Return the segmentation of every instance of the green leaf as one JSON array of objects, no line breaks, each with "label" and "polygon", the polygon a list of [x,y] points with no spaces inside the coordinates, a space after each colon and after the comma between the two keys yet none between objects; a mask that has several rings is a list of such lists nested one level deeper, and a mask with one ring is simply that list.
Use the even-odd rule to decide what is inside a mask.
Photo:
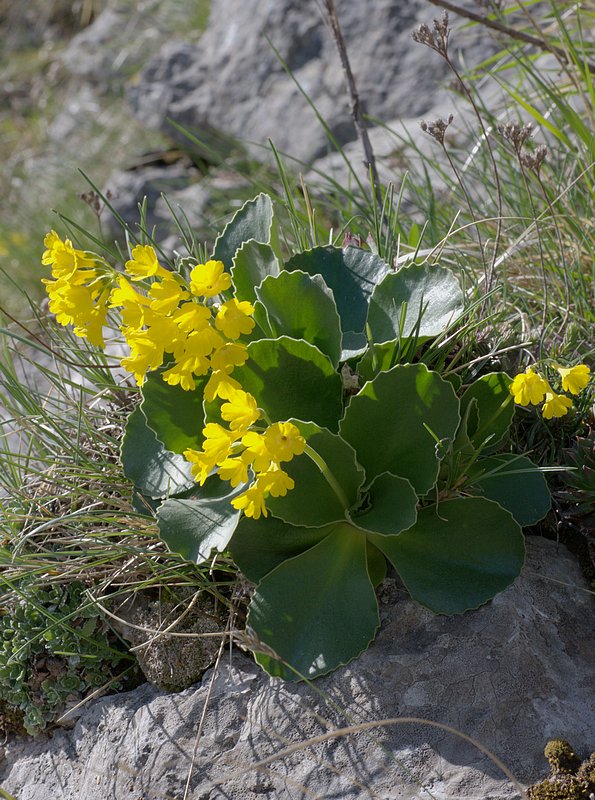
[{"label": "green leaf", "polygon": [[312,528],[290,525],[275,517],[270,516],[256,520],[243,516],[240,521],[229,544],[229,548],[235,562],[244,575],[251,581],[256,583],[277,566],[288,559],[300,554],[318,543],[334,530],[337,525],[331,525],[320,528]]},{"label": "green leaf", "polygon": [[477,460],[468,471],[468,482],[466,489],[473,493],[479,494],[498,503],[512,514],[520,526],[533,525],[545,517],[551,506],[551,496],[544,475],[529,458],[508,453]]},{"label": "green leaf", "polygon": [[140,406],[129,415],[121,449],[121,458],[124,474],[142,494],[152,498],[160,498],[181,493],[193,487],[195,483],[191,473],[191,465],[180,455],[167,450],[148,426]]},{"label": "green leaf", "polygon": [[255,288],[268,276],[277,276],[280,271],[279,263],[270,245],[252,240],[245,242],[237,251],[233,259],[233,266],[231,270],[232,278],[235,289],[235,295],[238,300],[247,300],[253,303],[256,299]]},{"label": "green leaf", "polygon": [[342,342],[342,350],[340,360],[343,362],[362,356],[366,351],[368,347],[368,342],[364,332],[357,332],[349,331],[343,333]]},{"label": "green leaf", "polygon": [[352,518],[353,523],[366,531],[386,535],[395,535],[408,528],[415,523],[417,516],[417,496],[410,482],[406,479],[397,477],[387,472],[376,477],[368,489],[368,496],[370,509]]},{"label": "green leaf", "polygon": [[188,499],[168,499],[158,508],[157,515],[160,537],[167,545],[171,552],[178,553],[187,560],[199,563],[209,560],[212,550],[222,551],[226,549],[242,514],[231,505],[231,499],[242,491],[245,485],[222,497],[211,499],[192,500]]},{"label": "green leaf", "polygon": [[498,444],[504,438],[508,431],[514,414],[514,407],[509,389],[511,381],[510,377],[503,371],[482,376],[467,388],[461,399],[461,416],[464,417],[471,401],[475,400],[477,404],[476,409],[469,414],[467,425],[467,433],[475,449],[491,448]]},{"label": "green leaf", "polygon": [[341,502],[314,461],[305,453],[295,457],[289,462],[283,464],[283,468],[295,481],[295,488],[284,497],[276,498],[268,497],[267,506],[272,514],[291,524],[318,527],[337,521],[345,520],[347,509],[358,501],[359,491],[365,479],[365,473],[356,461],[354,449],[339,436],[313,423],[305,423],[293,418],[291,421],[297,426],[309,445],[324,461],[346,499],[345,503]]},{"label": "green leaf", "polygon": [[387,569],[387,563],[384,554],[367,539],[366,549],[367,553],[368,574],[374,588],[377,588],[386,577]]},{"label": "green leaf", "polygon": [[302,270],[312,275],[319,274],[333,293],[340,317],[343,332],[364,332],[368,311],[369,299],[375,286],[390,270],[389,266],[377,256],[370,252],[353,247],[348,247],[343,250],[328,246],[313,249],[293,256],[285,265],[287,271]]},{"label": "green leaf", "polygon": [[303,677],[311,679],[327,673],[348,662],[365,650],[374,637],[379,624],[378,606],[368,572],[366,537],[344,522],[316,545],[297,556],[284,562],[266,575],[258,586],[251,602],[247,625],[266,646],[266,652],[257,652],[256,659],[269,674],[296,681]]},{"label": "green leaf", "polygon": [[424,264],[404,267],[398,271],[387,274],[375,288],[370,299],[368,322],[374,342],[386,342],[415,334],[419,340],[437,336],[444,332],[463,312],[463,296],[458,280],[450,270],[435,266]]},{"label": "green leaf", "polygon": [[436,613],[457,614],[476,608],[510,585],[519,574],[524,560],[524,540],[520,527],[509,513],[492,501],[482,498],[464,498],[450,500],[422,509],[414,526],[395,537],[370,535],[372,541],[391,561],[413,598]]},{"label": "green leaf", "polygon": [[422,364],[400,365],[378,375],[364,386],[358,395],[353,396],[340,424],[340,435],[355,447],[358,462],[363,466],[369,481],[385,472],[408,479],[419,494],[427,492],[436,482],[439,467],[434,436],[440,439],[453,438],[459,423],[459,402],[451,385]]},{"label": "green leaf", "polygon": [[319,275],[312,276],[299,270],[291,272],[283,271],[277,276],[266,278],[256,290],[257,297],[265,306],[273,336],[286,335],[296,339],[304,339],[317,347],[330,358],[335,367],[339,364],[342,336],[339,316],[332,293]]},{"label": "green leaf", "polygon": [[244,389],[256,398],[258,406],[265,409],[271,421],[285,421],[293,417],[314,422],[336,432],[342,409],[342,381],[328,357],[314,346],[302,340],[281,337],[277,339],[264,339],[252,342],[248,346],[248,360],[245,365],[236,368],[233,375],[240,383]]},{"label": "green leaf", "polygon": [[149,427],[166,449],[174,453],[181,453],[188,448],[200,449],[203,440],[202,431],[204,424],[203,391],[207,378],[196,378],[197,386],[196,391],[187,391],[178,386],[169,385],[163,380],[160,371],[148,374],[141,391],[143,398],[141,408]]},{"label": "green leaf", "polygon": [[265,244],[270,244],[273,224],[273,208],[271,199],[268,195],[261,193],[254,199],[246,202],[236,213],[215,242],[212,258],[223,262],[227,270],[231,269],[234,257],[239,248],[246,242],[252,239]]}]

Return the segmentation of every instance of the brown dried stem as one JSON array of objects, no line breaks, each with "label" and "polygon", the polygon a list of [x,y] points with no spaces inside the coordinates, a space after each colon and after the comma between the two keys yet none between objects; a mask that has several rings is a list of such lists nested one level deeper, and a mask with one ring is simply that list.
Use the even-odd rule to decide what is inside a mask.
[{"label": "brown dried stem", "polygon": [[[497,21],[445,0],[428,0],[428,2],[460,16],[478,23],[486,27],[497,31],[515,40],[520,41],[555,55],[560,61],[566,64],[571,62],[565,50],[549,43],[542,37],[536,37],[505,25]],[[595,75],[595,64],[585,58],[584,65],[591,73]]]},{"label": "brown dried stem", "polygon": [[382,198],[380,184],[376,166],[375,157],[368,133],[367,126],[362,112],[360,99],[348,56],[345,42],[339,22],[334,0],[324,0],[324,7],[326,14],[326,18],[339,53],[348,88],[351,101],[351,115],[359,138],[362,144],[365,156],[365,162],[370,172],[371,180],[377,205],[381,208]]}]

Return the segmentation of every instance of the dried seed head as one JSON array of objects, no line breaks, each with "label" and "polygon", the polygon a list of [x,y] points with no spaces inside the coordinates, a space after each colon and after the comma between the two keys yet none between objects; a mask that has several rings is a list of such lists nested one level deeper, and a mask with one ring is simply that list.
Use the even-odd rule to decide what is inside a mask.
[{"label": "dried seed head", "polygon": [[[98,193],[92,190],[85,193],[81,193],[79,196],[81,200],[89,206],[97,216],[100,216],[104,208],[102,200]],[[106,199],[110,200],[113,196],[109,188],[106,192]]]},{"label": "dried seed head", "polygon": [[342,247],[345,248],[351,246],[356,247],[361,249],[364,243],[363,237],[359,234],[353,234],[351,231],[347,230],[344,235]]},{"label": "dried seed head", "polygon": [[411,34],[413,39],[417,42],[425,45],[435,49],[434,43],[434,39],[432,33],[429,28],[427,24],[421,24]]},{"label": "dried seed head", "polygon": [[450,31],[448,23],[448,13],[445,11],[440,19],[434,19],[433,32],[427,24],[422,24],[412,32],[412,38],[418,43],[426,45],[436,52],[444,56],[447,56],[449,35]]},{"label": "dried seed head", "polygon": [[511,122],[498,125],[498,130],[502,137],[511,143],[518,155],[519,154],[524,144],[532,135],[533,131],[533,127],[531,123],[522,126],[517,123],[509,123]]},{"label": "dried seed head", "polygon": [[440,42],[445,52],[447,50],[449,34],[450,33],[448,12],[444,11],[440,19],[434,19],[434,28],[436,35]]},{"label": "dried seed head", "polygon": [[533,153],[527,152],[523,152],[520,158],[522,166],[534,172],[539,177],[542,166],[548,151],[546,145],[539,145]]},{"label": "dried seed head", "polygon": [[453,121],[454,117],[451,113],[446,121],[440,117],[428,123],[424,119],[419,123],[422,130],[436,140],[440,145],[444,146],[444,140],[445,132]]}]

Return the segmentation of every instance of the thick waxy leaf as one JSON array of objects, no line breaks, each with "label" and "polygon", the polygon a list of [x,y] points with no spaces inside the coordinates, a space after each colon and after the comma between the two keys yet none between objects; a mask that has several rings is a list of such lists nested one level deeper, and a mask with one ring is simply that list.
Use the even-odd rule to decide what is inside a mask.
[{"label": "thick waxy leaf", "polygon": [[160,498],[185,492],[195,485],[191,472],[191,465],[180,455],[166,450],[153,431],[148,427],[141,408],[137,407],[128,418],[121,449],[121,459],[124,473],[134,484],[141,494],[153,498]]},{"label": "thick waxy leaf", "polygon": [[382,342],[410,336],[414,334],[420,339],[438,336],[442,333],[459,317],[463,310],[463,297],[458,280],[450,270],[430,265],[412,265],[386,275],[375,288],[370,299],[368,322],[374,342]]},{"label": "thick waxy leaf", "polygon": [[345,362],[363,355],[368,347],[368,342],[364,332],[359,332],[347,331],[349,332],[344,332],[342,340],[342,350],[340,358],[341,362]]},{"label": "thick waxy leaf", "polygon": [[316,346],[331,359],[332,363],[337,366],[340,358],[342,336],[339,316],[332,293],[319,275],[311,276],[304,272],[298,270],[291,272],[283,271],[278,276],[266,278],[256,290],[257,297],[265,306],[273,337],[286,335],[296,339],[303,339]]},{"label": "thick waxy leaf", "polygon": [[281,337],[277,339],[264,339],[252,342],[248,346],[249,358],[245,365],[234,370],[233,377],[237,379],[245,390],[256,398],[258,406],[264,408],[272,421],[285,421],[293,417],[313,422],[336,431],[342,407],[342,381],[328,357],[314,346],[302,340]]},{"label": "thick waxy leaf", "polygon": [[256,520],[243,516],[240,521],[229,544],[229,548],[236,564],[247,578],[255,583],[262,579],[266,574],[283,562],[298,555],[317,544],[334,530],[337,525],[331,525],[320,528],[312,528],[290,525],[275,517],[270,516]]},{"label": "thick waxy leaf", "polygon": [[390,270],[389,266],[377,256],[369,252],[353,247],[348,247],[343,250],[330,246],[317,248],[295,255],[284,265],[287,270],[302,270],[312,275],[319,274],[333,293],[340,317],[343,332],[364,332],[368,311],[369,299],[375,286]]},{"label": "thick waxy leaf", "polygon": [[368,573],[373,586],[376,589],[385,578],[387,571],[387,563],[384,554],[374,546],[368,538],[367,540],[367,555]]},{"label": "thick waxy leaf", "polygon": [[551,506],[551,497],[544,475],[527,457],[510,454],[501,454],[495,457],[479,459],[470,469],[467,490],[485,497],[498,503],[512,514],[520,526],[532,525],[545,517]]},{"label": "thick waxy leaf", "polygon": [[514,407],[509,388],[511,380],[506,373],[499,372],[485,375],[477,379],[464,393],[461,399],[461,416],[464,416],[470,403],[475,400],[477,404],[475,409],[469,413],[467,423],[467,434],[476,449],[486,447],[491,448],[499,443],[507,433],[514,414]]},{"label": "thick waxy leaf", "polygon": [[195,391],[187,391],[178,386],[172,386],[163,381],[160,372],[149,373],[142,389],[143,400],[140,406],[148,425],[166,449],[174,453],[181,453],[188,448],[200,449],[203,440],[202,429],[204,424],[203,388],[207,378],[197,378],[197,387]]},{"label": "thick waxy leaf", "polygon": [[293,419],[292,422],[299,428],[307,443],[325,463],[332,480],[336,482],[339,491],[344,497],[344,503],[337,495],[319,468],[307,453],[296,456],[289,462],[282,464],[283,468],[295,482],[295,488],[287,493],[286,497],[268,498],[267,505],[272,514],[292,524],[319,527],[335,521],[345,520],[347,509],[358,501],[359,490],[365,479],[365,473],[356,461],[354,449],[339,436],[313,423],[306,423]]},{"label": "thick waxy leaf", "polygon": [[233,283],[235,288],[235,295],[238,300],[247,300],[253,303],[256,299],[255,289],[268,275],[277,276],[280,270],[279,263],[270,245],[252,240],[245,242],[235,254],[231,271]]},{"label": "thick waxy leaf", "polygon": [[507,587],[518,576],[524,561],[524,540],[520,527],[509,513],[493,502],[481,497],[448,500],[420,511],[416,524],[398,536],[390,537],[370,534],[372,541],[391,561],[413,598],[436,613],[459,614],[479,606]]},{"label": "thick waxy leaf", "polygon": [[417,496],[410,482],[406,479],[397,477],[389,473],[383,473],[374,479],[368,490],[370,508],[363,513],[353,518],[353,523],[364,530],[384,535],[395,535],[408,528],[415,523],[417,516]]},{"label": "thick waxy leaf", "polygon": [[[256,653],[257,661],[271,674],[290,680],[299,680],[301,676],[313,678],[329,672],[352,659],[368,647],[379,625],[378,605],[368,572],[366,537],[346,523],[342,523],[318,544],[299,555],[284,562],[266,575],[258,586],[251,602],[247,624],[267,647],[267,653]],[[279,656],[278,660],[270,654],[270,650]]]},{"label": "thick waxy leaf", "polygon": [[265,244],[270,243],[273,224],[273,209],[272,202],[269,196],[261,193],[254,199],[246,202],[236,213],[216,240],[212,258],[223,262],[227,270],[231,269],[234,257],[239,248],[246,242],[252,239]]},{"label": "thick waxy leaf", "polygon": [[408,479],[419,494],[423,494],[433,486],[437,479],[439,462],[436,452],[436,442],[432,434],[439,439],[453,438],[459,423],[459,402],[451,385],[421,364],[397,366],[386,372],[382,372],[364,386],[358,395],[353,396],[340,424],[340,434],[355,448],[358,462],[363,466],[369,480],[385,472]]},{"label": "thick waxy leaf", "polygon": [[226,549],[240,519],[241,513],[232,506],[230,501],[242,489],[238,489],[220,498],[195,500],[189,499],[168,499],[158,508],[157,515],[160,536],[170,550],[183,556],[186,560],[201,563],[209,559],[212,550],[222,551]]}]

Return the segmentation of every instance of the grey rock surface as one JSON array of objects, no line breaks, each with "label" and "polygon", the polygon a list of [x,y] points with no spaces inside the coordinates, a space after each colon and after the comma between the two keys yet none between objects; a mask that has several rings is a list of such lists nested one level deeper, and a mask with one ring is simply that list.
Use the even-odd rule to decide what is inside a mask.
[{"label": "grey rock surface", "polygon": [[[127,93],[136,115],[151,126],[179,135],[167,122],[167,117],[201,135],[215,128],[257,145],[256,154],[265,154],[269,136],[279,150],[308,163],[328,152],[326,133],[297,85],[308,95],[341,145],[356,138],[350,115],[344,77],[334,41],[324,25],[317,0],[220,0],[213,7],[208,26],[198,43],[175,41],[165,44]],[[411,31],[422,22],[431,24],[438,10],[425,0],[412,0],[408,2],[344,0],[336,5],[362,102],[367,113],[382,120],[423,115],[436,104],[450,75],[440,56],[411,40]],[[453,37],[452,51],[455,58],[462,57],[469,66],[485,58],[490,51],[490,37],[478,26]],[[288,75],[281,60],[292,74]]]},{"label": "grey rock surface", "polygon": [[[570,739],[578,753],[585,756],[593,745],[591,597],[572,555],[548,540],[529,538],[527,565],[516,583],[481,609],[453,618],[434,615],[412,602],[394,579],[381,587],[382,629],[367,653],[313,685],[287,684],[266,677],[248,657],[237,650],[225,656],[217,669],[207,672],[200,683],[178,694],[167,694],[147,685],[122,695],[102,699],[84,709],[74,728],[30,742],[12,740],[6,743],[0,767],[0,785],[21,800],[131,800],[182,800],[188,775],[191,800],[255,800],[263,795],[275,798],[369,798],[501,800],[520,796],[498,768],[471,744],[454,735],[421,723],[397,724],[308,744],[307,740],[347,725],[402,716],[424,718],[449,725],[472,737],[499,757],[525,786],[547,772],[542,748],[550,737]],[[303,743],[295,752],[283,755],[284,747]],[[275,759],[258,767],[258,762],[277,754]]]}]

